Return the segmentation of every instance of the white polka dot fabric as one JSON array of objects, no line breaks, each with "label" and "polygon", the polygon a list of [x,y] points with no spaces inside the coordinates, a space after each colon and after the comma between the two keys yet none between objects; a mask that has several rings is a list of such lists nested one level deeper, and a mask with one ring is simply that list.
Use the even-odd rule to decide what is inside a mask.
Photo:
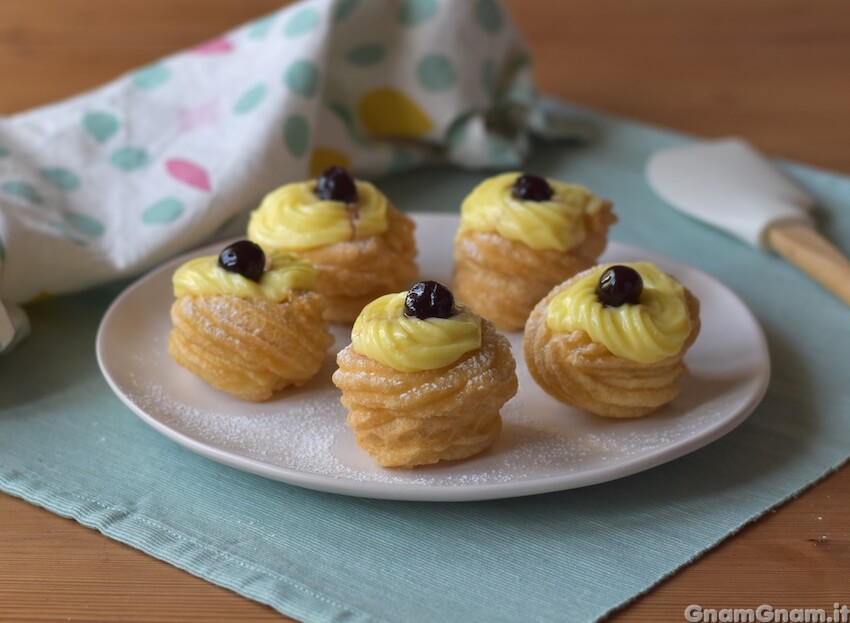
[{"label": "white polka dot fabric", "polygon": [[263,194],[283,183],[314,176],[333,163],[349,167],[360,177],[375,178],[428,163],[447,162],[469,167],[516,167],[528,151],[528,129],[536,106],[526,46],[499,0],[317,0],[302,2],[124,76],[103,87],[70,100],[0,120],[0,298],[8,305],[85,288],[117,277],[134,274],[224,231],[238,233],[238,217],[256,206]]}]

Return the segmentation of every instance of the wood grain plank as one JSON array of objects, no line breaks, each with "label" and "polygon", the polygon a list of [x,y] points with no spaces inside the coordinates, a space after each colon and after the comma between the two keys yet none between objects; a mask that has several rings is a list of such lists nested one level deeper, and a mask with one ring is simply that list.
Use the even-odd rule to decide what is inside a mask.
[{"label": "wood grain plank", "polygon": [[106,621],[124,621],[156,623],[231,623],[235,621],[287,621],[280,614],[268,607],[245,599],[228,590],[220,588],[134,549],[111,540],[69,519],[64,519],[12,497],[0,493],[0,621],[26,621],[30,622],[65,621],[97,622]]},{"label": "wood grain plank", "polygon": [[766,152],[850,173],[850,80],[850,30],[847,3],[840,0],[809,2],[790,0],[733,0],[678,2],[666,0],[625,1],[613,3],[576,0],[560,5],[544,1],[512,2],[514,17],[533,48],[538,82],[543,91],[593,107],[704,136],[744,135]]}]

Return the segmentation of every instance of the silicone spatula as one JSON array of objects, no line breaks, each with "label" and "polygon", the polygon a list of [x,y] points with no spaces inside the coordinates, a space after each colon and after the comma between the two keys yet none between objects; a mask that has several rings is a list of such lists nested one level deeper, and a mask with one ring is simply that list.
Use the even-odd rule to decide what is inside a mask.
[{"label": "silicone spatula", "polygon": [[809,213],[814,204],[814,199],[780,172],[763,156],[745,141],[738,139],[723,139],[663,150],[654,154],[648,161],[647,176],[650,185],[667,203],[692,217],[725,231],[758,248],[777,252],[850,306],[850,260],[815,230]]}]

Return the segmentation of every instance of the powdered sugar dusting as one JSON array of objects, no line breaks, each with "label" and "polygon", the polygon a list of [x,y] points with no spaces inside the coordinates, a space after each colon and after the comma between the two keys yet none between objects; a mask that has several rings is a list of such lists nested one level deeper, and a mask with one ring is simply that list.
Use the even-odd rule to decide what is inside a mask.
[{"label": "powdered sugar dusting", "polygon": [[[517,364],[520,391],[503,409],[503,431],[492,449],[467,460],[405,470],[379,468],[358,446],[345,422],[346,411],[339,402],[340,392],[331,382],[336,353],[349,343],[349,328],[334,327],[336,342],[316,378],[303,387],[285,389],[267,403],[248,403],[219,392],[180,367],[169,357],[166,346],[171,324],[169,309],[173,300],[169,277],[182,258],[132,287],[115,303],[102,324],[98,347],[104,374],[114,389],[144,419],[181,444],[244,469],[313,488],[366,496],[412,499],[483,499],[570,488],[633,473],[678,456],[722,435],[744,419],[759,400],[770,374],[763,339],[757,324],[734,296],[708,277],[688,267],[643,251],[639,255],[680,276],[705,305],[702,333],[686,359],[692,373],[678,399],[650,417],[622,421],[597,417],[562,405],[544,393],[531,378],[524,363],[520,334],[508,335]],[[456,217],[418,216],[417,234],[424,276],[450,283],[451,275],[451,239],[457,224]],[[604,261],[628,261],[639,250],[611,245]]]},{"label": "powdered sugar dusting", "polygon": [[[420,487],[463,487],[501,484],[574,474],[663,448],[693,434],[712,413],[684,415],[670,408],[651,418],[618,422],[575,411],[546,396],[532,380],[521,357],[521,335],[508,336],[517,361],[520,391],[502,410],[503,430],[495,445],[482,455],[463,461],[402,470],[381,468],[357,444],[345,422],[346,411],[339,402],[340,392],[330,381],[336,353],[330,355],[316,379],[305,387],[285,390],[268,403],[247,403],[218,392],[176,366],[157,381],[134,378],[129,397],[141,409],[172,429],[209,447],[289,471],[357,482]],[[343,330],[337,329],[336,350],[347,343]]]},{"label": "powdered sugar dusting", "polygon": [[175,399],[160,384],[148,383],[140,386],[131,397],[142,408],[152,414],[156,413],[175,430],[209,446],[263,462],[304,472],[331,473],[337,464],[330,450],[335,435],[345,428],[345,411],[330,392],[321,392],[309,398],[296,398],[289,404],[275,408],[273,404],[259,405],[253,411],[227,412],[194,407]]}]

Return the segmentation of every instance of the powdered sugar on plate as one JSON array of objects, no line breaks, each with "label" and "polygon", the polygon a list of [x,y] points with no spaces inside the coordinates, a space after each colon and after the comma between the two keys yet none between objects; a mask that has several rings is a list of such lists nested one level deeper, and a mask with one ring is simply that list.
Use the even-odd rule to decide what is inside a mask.
[{"label": "powdered sugar on plate", "polygon": [[[473,500],[518,496],[583,486],[639,472],[687,453],[725,434],[746,418],[762,397],[770,373],[764,337],[754,318],[734,294],[712,278],[684,264],[642,250],[612,243],[603,261],[649,260],[674,273],[702,300],[702,333],[686,359],[692,373],[678,399],[650,417],[621,421],[603,418],[572,409],[547,396],[532,380],[523,361],[520,333],[509,335],[517,365],[519,392],[503,409],[503,433],[491,449],[468,460],[404,470],[380,468],[360,449],[345,422],[346,412],[331,381],[336,353],[349,343],[349,328],[333,327],[336,341],[318,375],[304,387],[286,389],[266,403],[249,403],[215,390],[173,362],[167,352],[167,335],[170,330],[171,274],[185,257],[164,266],[124,291],[103,319],[96,348],[104,376],[122,401],[156,430],[189,449],[234,467],[309,488],[365,497],[418,500]],[[416,215],[420,262],[424,276],[451,283],[451,240],[458,223],[455,215]],[[209,248],[199,250],[196,255],[216,252]]]}]

